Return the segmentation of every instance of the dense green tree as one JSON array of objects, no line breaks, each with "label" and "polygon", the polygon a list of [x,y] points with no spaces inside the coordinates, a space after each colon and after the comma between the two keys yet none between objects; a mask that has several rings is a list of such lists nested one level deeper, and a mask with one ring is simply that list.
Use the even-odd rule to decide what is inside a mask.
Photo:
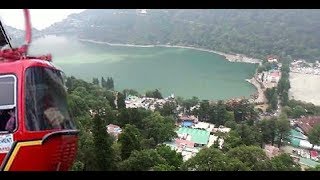
[{"label": "dense green tree", "polygon": [[282,106],[283,106],[287,105],[289,100],[288,93],[291,86],[290,85],[289,77],[290,67],[290,62],[288,60],[284,60],[282,63],[281,72],[282,74],[280,79],[278,83],[278,93],[280,96],[280,98]]},{"label": "dense green tree", "polygon": [[271,165],[265,153],[260,147],[252,146],[242,146],[244,145],[236,147],[232,149],[231,149],[226,153],[229,158],[236,158],[238,159],[248,167],[252,170],[256,171],[269,170]]},{"label": "dense green tree", "polygon": [[142,148],[145,149],[152,149],[157,146],[157,145],[153,137],[150,138],[146,139],[148,138],[143,138],[141,142]]},{"label": "dense green tree", "polygon": [[93,79],[92,83],[96,85],[99,85],[99,79],[97,78],[93,78]]},{"label": "dense green tree", "polygon": [[320,124],[318,124],[314,126],[308,134],[308,138],[309,142],[313,145],[312,147],[313,149],[314,145],[320,145]]},{"label": "dense green tree", "polygon": [[162,108],[158,108],[155,110],[158,110],[162,116],[171,116],[175,117],[176,109],[177,106],[175,102],[171,101],[166,101],[168,102],[165,102]]},{"label": "dense green tree", "polygon": [[217,106],[217,117],[216,121],[217,120],[215,124],[218,126],[220,125],[224,125],[224,124],[228,119],[226,118],[230,118],[230,114],[229,116],[227,109],[226,110],[226,106],[223,101],[218,101]]},{"label": "dense green tree", "polygon": [[114,90],[114,82],[112,77],[108,77],[106,83],[105,84],[105,88],[108,90]]},{"label": "dense green tree", "polygon": [[200,102],[200,106],[199,109],[198,109],[196,114],[197,114],[200,121],[208,121],[209,119],[209,115],[210,105],[208,100],[203,100]]},{"label": "dense green tree", "polygon": [[280,113],[284,113],[288,115],[288,117],[291,117],[292,113],[292,109],[288,106],[284,106],[283,108],[282,106],[282,112]]},{"label": "dense green tree", "polygon": [[108,100],[110,106],[111,106],[114,110],[116,106],[115,103],[115,96],[113,92],[105,90],[103,90],[102,97],[103,95],[106,100],[107,98],[107,102]]},{"label": "dense green tree", "polygon": [[117,141],[116,141],[112,144],[112,148],[114,153],[113,155],[114,155],[115,166],[115,170],[118,170],[119,169],[118,165],[120,164],[118,163],[122,161],[121,154],[121,143],[120,143]]},{"label": "dense green tree", "polygon": [[120,109],[117,118],[118,125],[122,127],[126,124],[136,125],[135,126],[142,131],[144,131],[144,125],[142,121],[142,120],[147,117],[152,113],[150,112],[152,111],[141,108],[130,108],[126,109]]},{"label": "dense green tree", "polygon": [[280,114],[278,121],[276,121],[277,134],[278,148],[280,148],[280,147],[284,141],[287,141],[290,134],[290,124],[286,114],[282,113],[283,114]]},{"label": "dense green tree", "polygon": [[174,120],[172,118],[168,117],[164,117],[159,114],[161,113],[155,112],[143,119],[142,122],[144,126],[144,132],[145,138],[150,138],[152,137],[156,143],[157,144],[167,141],[169,141],[176,136]]},{"label": "dense green tree", "polygon": [[141,133],[139,131],[134,125],[126,124],[124,129],[122,133],[119,136],[118,142],[121,143],[121,156],[123,160],[127,159],[131,154],[134,150],[138,150],[138,151],[142,149],[141,145],[142,137]]},{"label": "dense green tree", "polygon": [[171,166],[167,164],[159,164],[152,167],[153,172],[154,171],[174,171],[177,169],[173,166]]},{"label": "dense green tree", "polygon": [[[225,155],[219,150],[215,148],[207,148],[200,150],[196,155],[196,156],[190,159],[183,164],[182,169],[182,170],[197,171],[224,171],[228,170],[231,171],[231,170],[235,171],[240,170],[248,170],[243,163],[242,163],[238,161],[237,164],[231,161],[232,158],[233,160],[233,157],[229,158]],[[231,162],[235,164],[231,165]]]},{"label": "dense green tree", "polygon": [[124,89],[122,93],[126,96],[130,96],[129,95],[140,97],[141,96],[136,90],[130,89]]},{"label": "dense green tree", "polygon": [[126,108],[125,98],[124,94],[123,94],[119,92],[117,94],[117,105],[118,109],[122,109]]},{"label": "dense green tree", "polygon": [[259,122],[258,126],[260,129],[262,138],[262,142],[265,143],[271,143],[272,146],[274,143],[277,131],[276,126],[277,119],[273,117],[273,118],[266,120],[268,119],[264,119]]},{"label": "dense green tree", "polygon": [[224,125],[225,126],[229,128],[234,129],[236,128],[237,124],[233,119],[233,121],[231,120],[227,121],[226,121]]},{"label": "dense green tree", "polygon": [[256,120],[258,116],[258,114],[254,109],[254,108],[253,104],[249,103],[250,102],[246,99],[242,99],[238,104],[237,103],[233,109],[234,113],[235,121],[238,122],[242,122],[248,120]]},{"label": "dense green tree", "polygon": [[231,130],[227,136],[226,137],[224,142],[223,149],[221,149],[225,152],[229,151],[231,149],[239,146],[244,144],[244,143],[239,135],[235,130]]},{"label": "dense green tree", "polygon": [[265,95],[272,110],[276,110],[277,109],[278,101],[278,96],[277,91],[275,87],[271,88],[272,89],[268,88],[267,88],[265,92]]},{"label": "dense green tree", "polygon": [[191,107],[196,106],[199,102],[199,98],[194,96],[190,99],[186,99],[185,102],[187,104]]},{"label": "dense green tree", "polygon": [[73,171],[83,171],[84,169],[84,163],[78,160],[76,160],[73,164],[72,168],[70,169]]},{"label": "dense green tree", "polygon": [[171,148],[165,145],[161,145],[156,148],[157,153],[166,160],[167,164],[171,166],[169,167],[174,167],[173,171],[174,170],[178,170],[182,164],[183,163],[183,159],[181,153],[176,152],[175,150],[171,150]]},{"label": "dense green tree", "polygon": [[79,131],[80,130],[78,143],[78,147],[76,161],[77,162],[72,169],[77,170],[90,170],[88,171],[96,170],[98,169],[97,165],[96,156],[95,152],[94,145],[93,137],[91,133],[78,126]]},{"label": "dense green tree", "polygon": [[240,124],[236,127],[235,131],[240,137],[243,143],[244,144],[249,146],[250,145],[261,145],[261,134],[256,126],[250,126],[244,123],[241,124]]},{"label": "dense green tree", "polygon": [[119,170],[128,171],[144,171],[151,170],[153,167],[158,166],[161,164],[167,165],[166,160],[159,155],[156,150],[152,149],[146,149],[148,150],[134,151],[133,151],[129,158],[119,163]]},{"label": "dense green tree", "polygon": [[105,79],[103,78],[105,77],[101,77],[101,85],[103,88],[107,88],[107,83]]},{"label": "dense green tree", "polygon": [[163,99],[161,92],[157,89],[156,89],[152,91],[147,91],[146,93],[146,97],[156,98],[161,99]]},{"label": "dense green tree", "polygon": [[175,99],[178,105],[183,106],[184,100],[184,98],[180,96],[177,96]]},{"label": "dense green tree", "polygon": [[298,105],[299,106],[295,106],[292,110],[292,114],[293,118],[299,118],[304,115],[306,115],[306,111],[302,106]]},{"label": "dense green tree", "polygon": [[215,140],[212,146],[213,148],[217,148],[218,150],[219,146],[219,138],[217,138],[216,142]]},{"label": "dense green tree", "polygon": [[286,154],[281,154],[277,156],[276,156],[271,159],[271,163],[272,171],[300,171],[301,169],[300,165],[294,162],[290,155]]},{"label": "dense green tree", "polygon": [[69,93],[73,91],[74,87],[74,82],[76,78],[73,76],[69,77],[67,77],[66,82],[66,86]]},{"label": "dense green tree", "polygon": [[114,157],[114,153],[112,147],[111,147],[113,142],[112,139],[106,130],[106,122],[101,117],[100,112],[98,112],[93,119],[93,130],[92,132],[93,136],[94,148],[94,152],[96,156],[97,169],[95,170],[100,170],[104,171],[109,170],[113,170],[115,166]]},{"label": "dense green tree", "polygon": [[182,106],[182,108],[185,114],[189,114],[187,115],[193,114],[197,114],[198,112],[198,110],[194,109],[192,113],[191,111],[191,107],[196,106],[198,103],[199,105],[199,98],[198,98],[194,96],[192,98],[188,99],[184,99],[180,97],[177,97],[176,100],[178,104],[178,105]]},{"label": "dense green tree", "polygon": [[87,113],[89,113],[89,108],[84,99],[77,95],[72,93],[73,94],[68,94],[68,99],[67,97],[68,102],[68,106],[71,114],[74,116],[83,116]]},{"label": "dense green tree", "polygon": [[227,111],[225,115],[225,122],[230,121],[235,122],[235,120],[234,113],[231,111]]},{"label": "dense green tree", "polygon": [[305,103],[301,101],[293,100],[293,99],[288,101],[288,105],[291,109],[293,111],[289,114],[288,115],[289,117],[296,118],[300,117],[302,115],[320,115],[320,106],[315,106],[314,104],[310,103]]}]

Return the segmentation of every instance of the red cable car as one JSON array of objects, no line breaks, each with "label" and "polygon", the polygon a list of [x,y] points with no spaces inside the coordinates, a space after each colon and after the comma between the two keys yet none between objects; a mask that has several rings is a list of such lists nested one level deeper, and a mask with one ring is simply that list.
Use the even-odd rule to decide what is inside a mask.
[{"label": "red cable car", "polygon": [[51,56],[32,57],[27,55],[28,46],[31,41],[31,25],[29,19],[29,10],[24,10],[26,25],[26,44],[13,50],[1,23],[1,31],[6,42],[10,45],[9,49],[0,50],[0,162],[1,164],[0,169],[6,171],[54,171],[64,171],[69,170],[73,163],[77,152],[78,130],[76,130],[75,125],[68,112],[63,72],[56,67],[51,62]]}]

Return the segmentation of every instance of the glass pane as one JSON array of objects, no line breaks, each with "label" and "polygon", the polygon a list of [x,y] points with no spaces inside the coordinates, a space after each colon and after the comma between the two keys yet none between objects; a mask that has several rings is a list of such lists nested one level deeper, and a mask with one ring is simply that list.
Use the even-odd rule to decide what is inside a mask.
[{"label": "glass pane", "polygon": [[14,83],[15,83],[14,77],[11,76],[3,77],[0,76],[0,109],[4,109],[9,107],[10,108],[14,107],[15,103],[14,95],[15,87]]},{"label": "glass pane", "polygon": [[67,103],[67,96],[63,81],[62,73],[60,71],[48,68],[40,67],[33,67],[27,69],[26,74],[26,79],[25,84],[26,90],[25,94],[26,102],[26,129],[33,131],[43,130],[58,129],[74,129],[75,127],[74,123],[70,117],[68,110]]}]

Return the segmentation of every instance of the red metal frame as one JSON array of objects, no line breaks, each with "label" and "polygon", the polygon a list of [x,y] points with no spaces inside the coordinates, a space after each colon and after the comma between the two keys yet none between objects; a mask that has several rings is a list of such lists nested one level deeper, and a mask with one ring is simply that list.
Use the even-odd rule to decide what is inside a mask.
[{"label": "red metal frame", "polygon": [[52,58],[51,54],[41,56],[37,57],[32,57],[27,55],[28,51],[29,44],[31,43],[31,26],[29,10],[28,9],[24,9],[25,23],[26,33],[25,40],[26,38],[25,44],[18,48],[9,49],[5,49],[0,51],[0,60],[10,62],[18,60],[29,59],[37,59],[51,61],[52,59]]}]

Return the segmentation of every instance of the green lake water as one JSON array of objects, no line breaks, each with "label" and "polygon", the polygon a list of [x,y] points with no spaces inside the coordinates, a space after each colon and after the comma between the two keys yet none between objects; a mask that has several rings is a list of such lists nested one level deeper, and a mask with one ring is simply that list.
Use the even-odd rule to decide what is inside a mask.
[{"label": "green lake water", "polygon": [[30,54],[42,54],[51,52],[53,56],[53,62],[65,72],[69,76],[71,75],[91,82],[93,77],[104,77],[106,80],[108,76],[113,77],[115,84],[115,89],[120,90],[127,88],[136,89],[141,93],[158,88],[165,97],[173,93],[177,96],[181,96],[187,98],[194,96],[204,99],[211,99],[216,100],[237,97],[248,97],[255,92],[255,88],[244,80],[252,77],[257,65],[244,63],[234,63],[226,61],[223,56],[212,53],[195,50],[178,48],[154,47],[149,48],[109,46],[109,45],[77,41],[76,39],[71,38],[48,36],[34,41],[30,50]]}]

